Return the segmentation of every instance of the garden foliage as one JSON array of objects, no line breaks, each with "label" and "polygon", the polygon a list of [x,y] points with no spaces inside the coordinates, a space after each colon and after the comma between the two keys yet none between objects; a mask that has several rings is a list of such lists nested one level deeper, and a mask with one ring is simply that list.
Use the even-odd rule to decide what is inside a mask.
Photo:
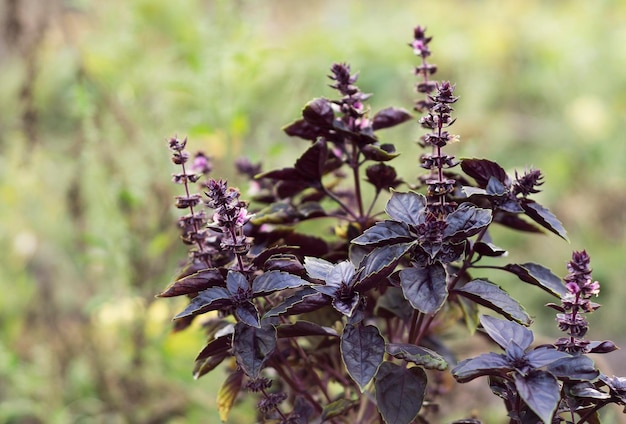
[{"label": "garden foliage", "polygon": [[[289,423],[407,423],[436,421],[437,394],[444,392],[439,374],[448,372],[460,383],[487,375],[490,389],[503,400],[511,423],[598,422],[598,410],[609,403],[626,404],[626,379],[604,375],[586,354],[611,352],[617,348],[612,342],[586,340],[588,325],[585,315],[600,307],[589,299],[599,293],[599,284],[592,279],[589,255],[584,251],[574,252],[563,280],[539,263],[506,263],[506,253],[490,236],[492,224],[527,233],[551,232],[567,241],[567,233],[556,216],[533,198],[544,181],[540,170],[530,169],[510,175],[496,162],[477,158],[457,159],[446,152],[446,147],[460,138],[449,130],[454,123],[455,84],[431,79],[438,69],[429,62],[431,39],[419,25],[410,44],[419,61],[415,69],[419,97],[412,109],[421,116],[417,121],[426,132],[417,142],[425,151],[418,160],[424,171],[415,181],[404,180],[390,164],[398,154],[394,145],[383,141],[379,131],[417,119],[407,110],[391,107],[372,113],[367,103],[369,96],[356,85],[358,77],[347,64],[332,64],[329,77],[335,97],[313,99],[305,105],[300,118],[284,127],[285,134],[303,140],[303,152],[291,167],[267,171],[245,159],[236,162],[238,172],[250,178],[249,202],[224,180],[211,178],[212,162],[204,153],[188,154],[186,139],[170,138],[171,159],[180,168],[172,179],[184,188],[175,205],[187,213],[178,220],[182,241],[190,247],[186,264],[161,297],[189,296],[189,305],[175,316],[175,330],[182,330],[201,314],[208,341],[196,358],[193,374],[197,379],[223,364],[229,373],[217,397],[220,414],[225,421],[238,396],[245,391],[257,393],[259,421]],[[555,297],[558,327],[567,334],[552,343],[535,346],[530,317],[521,302],[497,284],[479,275],[484,268],[497,269]],[[461,322],[470,334],[481,329],[502,350],[460,360],[441,335]],[[500,258],[501,265],[484,265],[483,258]],[[479,422],[479,416],[458,422]]]}]

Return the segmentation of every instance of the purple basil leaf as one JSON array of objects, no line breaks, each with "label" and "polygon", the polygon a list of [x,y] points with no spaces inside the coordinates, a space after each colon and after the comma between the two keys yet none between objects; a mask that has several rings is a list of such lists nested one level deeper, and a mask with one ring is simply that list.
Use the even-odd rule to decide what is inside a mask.
[{"label": "purple basil leaf", "polygon": [[520,204],[524,210],[526,215],[540,225],[564,239],[564,240],[569,241],[566,231],[559,220],[546,208],[539,204],[530,200],[526,199]]},{"label": "purple basil leaf", "polygon": [[348,298],[343,297],[334,297],[332,301],[332,306],[339,312],[344,315],[348,317],[352,317],[359,303],[360,298],[359,294],[355,292],[352,296]]},{"label": "purple basil leaf", "polygon": [[475,180],[480,188],[486,188],[488,182],[491,177],[494,177],[504,185],[509,186],[509,179],[504,169],[498,163],[484,159],[464,159],[461,163],[461,167],[466,174]]},{"label": "purple basil leaf", "polygon": [[195,361],[199,361],[204,360],[212,356],[221,355],[227,353],[231,347],[232,343],[232,335],[225,335],[212,340],[202,349],[195,359]]},{"label": "purple basil leaf", "polygon": [[572,395],[576,397],[594,399],[602,399],[600,400],[610,399],[611,395],[596,389],[591,383],[587,382],[582,382],[573,385],[569,387],[569,390]]},{"label": "purple basil leaf", "polygon": [[404,296],[414,308],[425,314],[434,314],[442,307],[448,297],[447,282],[447,275],[444,266],[439,262],[423,267],[414,267],[403,269],[400,273],[400,281]]},{"label": "purple basil leaf", "polygon": [[553,416],[559,403],[561,396],[559,383],[553,375],[547,372],[539,370],[533,370],[527,376],[515,375],[515,386],[520,396],[532,411],[542,420],[544,424],[551,424]]},{"label": "purple basil leaf", "polygon": [[355,409],[359,406],[360,402],[357,400],[351,400],[342,398],[328,404],[323,407],[322,413],[320,418],[322,422],[329,422],[332,418],[344,416],[350,409]]},{"label": "purple basil leaf", "polygon": [[299,181],[304,179],[302,175],[300,175],[296,169],[292,167],[289,167],[270,171],[261,174],[256,177],[257,179],[270,178],[268,179],[281,180],[292,181],[294,180]]},{"label": "purple basil leaf", "polygon": [[244,302],[236,306],[235,314],[239,319],[242,322],[250,326],[257,327],[261,328],[258,310],[252,302]]},{"label": "purple basil leaf", "polygon": [[345,326],[341,339],[340,347],[343,361],[350,376],[359,386],[362,393],[365,387],[374,377],[383,359],[385,351],[385,342],[380,333],[378,328],[372,325],[364,326],[359,325],[355,326],[349,324]]},{"label": "purple basil leaf", "polygon": [[505,291],[495,284],[485,280],[476,279],[455,290],[455,292],[481,305],[497,312],[509,319],[519,322],[526,325],[530,325],[531,321],[530,316],[526,313],[521,304],[514,299]]},{"label": "purple basil leaf", "polygon": [[495,257],[506,256],[508,252],[507,251],[496,246],[491,243],[481,241],[474,243],[474,251],[478,254],[482,256],[491,257]]},{"label": "purple basil leaf", "polygon": [[214,355],[194,362],[194,367],[192,373],[194,379],[198,379],[218,367],[227,357],[232,356],[227,353],[222,353],[220,354]]},{"label": "purple basil leaf", "polygon": [[315,141],[320,134],[322,130],[317,126],[311,124],[304,119],[300,119],[282,128],[287,135],[291,136],[295,136],[306,140]]},{"label": "purple basil leaf", "polygon": [[497,178],[492,175],[489,179],[487,184],[485,188],[487,194],[491,196],[495,196],[500,197],[506,195],[508,191],[507,187]]},{"label": "purple basil leaf", "polygon": [[212,287],[201,292],[191,300],[190,304],[181,312],[174,317],[175,320],[189,316],[208,312],[208,311],[220,309],[224,307],[232,304],[231,296],[227,289],[222,287]]},{"label": "purple basil leaf", "polygon": [[518,231],[534,233],[542,233],[542,230],[538,227],[522,219],[516,215],[511,213],[506,213],[500,210],[494,216],[493,221],[499,224],[504,226]]},{"label": "purple basil leaf", "polygon": [[481,315],[480,321],[484,329],[491,338],[500,346],[506,350],[512,340],[519,346],[525,351],[530,346],[534,339],[532,331],[518,323],[511,321],[500,319],[486,315]]},{"label": "purple basil leaf", "polygon": [[311,322],[301,320],[291,324],[282,324],[277,327],[277,337],[280,338],[306,337],[315,336],[338,337],[337,332],[333,329],[328,327],[324,327]]},{"label": "purple basil leaf", "polygon": [[223,285],[224,279],[220,271],[215,268],[211,268],[196,272],[196,273],[178,279],[163,292],[158,295],[158,297],[171,297],[195,293],[200,292],[210,287]]},{"label": "purple basil leaf", "polygon": [[608,353],[619,349],[615,344],[615,343],[609,340],[603,341],[593,341],[588,345],[589,353],[600,353],[598,354]]},{"label": "purple basil leaf", "polygon": [[307,287],[302,290],[300,290],[288,297],[281,303],[277,305],[268,311],[264,314],[264,318],[274,317],[286,314],[292,310],[297,304],[301,303],[308,297],[318,294],[318,292],[312,288]]},{"label": "purple basil leaf", "polygon": [[564,358],[571,357],[568,353],[557,350],[553,348],[543,347],[539,347],[529,351],[526,356],[530,364],[533,368],[540,368],[550,364],[560,359]]},{"label": "purple basil leaf", "polygon": [[278,271],[269,271],[255,278],[252,285],[253,291],[255,295],[265,295],[280,290],[299,287],[304,285],[308,285],[309,283],[298,276],[284,272]]},{"label": "purple basil leaf", "polygon": [[412,115],[410,113],[403,109],[391,107],[388,107],[376,113],[374,117],[372,126],[374,130],[377,130],[392,127],[412,119]]},{"label": "purple basil leaf", "polygon": [[238,323],[235,327],[233,339],[233,351],[237,361],[237,365],[252,379],[256,379],[259,375],[265,363],[276,347],[276,329],[271,325],[265,325],[260,328],[249,326],[243,323]]},{"label": "purple basil leaf", "polygon": [[575,381],[592,381],[598,378],[600,374],[589,356],[579,355],[577,356],[569,356],[552,363],[546,369],[560,380],[568,382]]},{"label": "purple basil leaf", "polygon": [[296,161],[294,167],[307,181],[314,182],[320,182],[324,171],[324,165],[327,158],[327,144],[323,141],[317,141],[302,154]]},{"label": "purple basil leaf", "polygon": [[231,295],[231,296],[235,296],[242,292],[247,292],[249,289],[249,284],[247,279],[245,275],[236,271],[232,270],[228,272],[226,283],[227,288]]},{"label": "purple basil leaf", "polygon": [[534,263],[525,263],[523,264],[509,264],[504,267],[504,269],[518,276],[522,281],[539,287],[556,297],[560,297],[568,291],[560,278],[554,274],[547,268],[541,265]]},{"label": "purple basil leaf", "polygon": [[334,264],[323,259],[314,257],[307,256],[304,260],[304,265],[306,270],[309,277],[315,279],[325,281],[329,272],[334,268]]},{"label": "purple basil leaf", "polygon": [[446,227],[444,233],[444,237],[448,238],[461,240],[472,236],[476,234],[491,222],[492,215],[490,210],[479,208],[469,203],[463,203],[453,212],[446,217]]},{"label": "purple basil leaf", "polygon": [[354,287],[360,292],[364,292],[375,285],[381,280],[388,277],[393,271],[398,263],[405,254],[410,250],[414,243],[401,243],[388,246],[384,246],[378,247],[364,257],[359,267],[359,278]]},{"label": "purple basil leaf", "polygon": [[325,282],[326,281],[327,286],[336,287],[343,285],[350,286],[355,273],[354,266],[351,262],[347,261],[343,261],[335,265],[327,275]]},{"label": "purple basil leaf", "polygon": [[312,125],[324,128],[331,128],[333,125],[334,117],[334,113],[331,102],[329,100],[322,98],[316,98],[306,104],[302,112],[302,115],[306,122]]},{"label": "purple basil leaf", "polygon": [[427,377],[424,371],[421,367],[415,367],[407,368],[399,366],[391,362],[383,362],[380,366],[375,382],[377,406],[386,424],[408,424],[412,422],[420,411],[425,395],[427,384]]},{"label": "purple basil leaf", "polygon": [[362,245],[372,245],[398,243],[410,241],[414,238],[410,233],[407,224],[400,222],[387,220],[385,221],[376,223],[373,227],[371,227],[358,237],[352,240],[352,243]]},{"label": "purple basil leaf", "polygon": [[390,355],[398,359],[401,359],[410,362],[428,369],[434,369],[442,371],[448,368],[448,364],[442,356],[435,352],[429,349],[411,344],[395,343],[388,343],[386,346],[386,352]]},{"label": "purple basil leaf", "polygon": [[424,222],[425,216],[425,210],[427,201],[425,196],[414,192],[393,192],[393,193],[385,208],[385,210],[390,217],[394,220],[415,226]]},{"label": "purple basil leaf", "polygon": [[478,377],[488,375],[501,375],[502,372],[507,372],[513,370],[513,367],[504,355],[491,352],[490,353],[482,354],[476,357],[463,360],[458,363],[451,371],[454,378],[459,382],[464,383],[472,380]]}]

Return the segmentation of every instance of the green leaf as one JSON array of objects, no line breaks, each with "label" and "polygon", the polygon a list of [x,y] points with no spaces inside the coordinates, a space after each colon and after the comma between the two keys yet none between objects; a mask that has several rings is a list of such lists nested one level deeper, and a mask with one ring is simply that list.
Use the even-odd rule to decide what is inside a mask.
[{"label": "green leaf", "polygon": [[553,375],[545,371],[538,370],[534,370],[525,376],[515,373],[515,386],[520,396],[532,411],[542,420],[544,424],[551,424],[553,416],[560,400],[560,385]]},{"label": "green leaf", "polygon": [[327,405],[323,408],[321,417],[321,421],[324,422],[333,418],[342,416],[348,411],[357,407],[361,403],[357,400],[351,400],[342,398]]},{"label": "green leaf", "polygon": [[525,263],[523,264],[509,264],[504,267],[505,270],[518,276],[521,281],[534,285],[559,298],[567,292],[567,288],[560,278],[554,274],[547,268],[541,265],[534,263]]},{"label": "green leaf", "polygon": [[540,225],[569,242],[566,231],[559,220],[548,209],[533,201],[526,199],[527,200],[521,203],[526,215]]},{"label": "green leaf", "polygon": [[427,377],[423,369],[419,367],[406,368],[387,361],[381,364],[375,380],[377,406],[386,424],[408,424],[413,421],[421,409],[425,394],[427,385]]},{"label": "green leaf", "polygon": [[226,422],[236,399],[241,389],[244,375],[242,371],[233,371],[227,378],[221,386],[218,392],[216,402],[219,415],[222,422]]},{"label": "green leaf", "polygon": [[376,223],[373,227],[371,227],[358,237],[352,240],[352,243],[362,245],[375,245],[383,243],[389,244],[394,243],[408,242],[415,238],[415,237],[410,234],[408,226],[406,224],[395,221],[387,220],[385,221]]},{"label": "green leaf", "polygon": [[435,369],[441,371],[447,369],[448,364],[442,356],[435,352],[429,349],[411,344],[393,343],[388,343],[386,346],[386,352],[390,355],[395,357],[424,367],[428,369]]},{"label": "green leaf", "polygon": [[476,279],[455,290],[455,292],[479,304],[497,312],[510,319],[529,326],[532,321],[530,317],[525,311],[521,304],[514,299],[505,291],[495,284],[485,280]]},{"label": "green leaf", "polygon": [[361,152],[362,152],[366,159],[379,162],[388,161],[400,155],[397,153],[393,150],[391,152],[386,150],[380,146],[373,144],[367,144],[361,148]]},{"label": "green leaf", "polygon": [[297,276],[285,272],[277,271],[269,271],[255,278],[252,285],[253,291],[255,295],[265,295],[280,290],[299,287],[310,283]]},{"label": "green leaf", "polygon": [[212,287],[201,292],[191,300],[190,304],[181,312],[174,317],[174,319],[178,319],[193,315],[196,315],[210,311],[220,309],[231,304],[230,294],[226,288],[220,287]]},{"label": "green leaf", "polygon": [[425,210],[427,202],[426,197],[420,194],[413,192],[393,192],[393,193],[385,208],[386,213],[394,220],[415,226],[424,222]]},{"label": "green leaf", "polygon": [[243,323],[238,323],[235,327],[233,339],[233,351],[238,364],[250,379],[256,379],[259,375],[265,363],[276,347],[277,341],[276,329],[271,325],[264,325],[260,328],[249,326]]},{"label": "green leaf", "polygon": [[483,228],[490,224],[492,217],[491,210],[479,208],[469,203],[463,203],[453,212],[446,217],[446,227],[444,231],[444,237],[451,239],[463,240],[476,234]]},{"label": "green leaf", "polygon": [[364,326],[347,324],[344,329],[341,339],[340,347],[343,361],[350,376],[359,386],[362,393],[366,386],[376,374],[379,366],[382,363],[385,351],[385,342],[380,333],[378,328],[372,325]]},{"label": "green leaf", "polygon": [[275,202],[255,213],[251,220],[252,224],[259,226],[263,224],[279,224],[290,223],[294,221],[298,214],[294,207],[289,204],[281,202]]},{"label": "green leaf", "polygon": [[425,267],[411,267],[400,271],[400,281],[404,296],[411,304],[414,309],[426,314],[434,314],[442,307],[448,297],[447,280],[446,272],[444,267],[439,261],[433,264]]},{"label": "green leaf", "polygon": [[373,286],[381,280],[389,276],[394,270],[396,266],[401,259],[413,246],[415,242],[411,242],[378,247],[368,254],[364,258],[360,265],[358,281],[355,286],[358,291],[362,292]]}]

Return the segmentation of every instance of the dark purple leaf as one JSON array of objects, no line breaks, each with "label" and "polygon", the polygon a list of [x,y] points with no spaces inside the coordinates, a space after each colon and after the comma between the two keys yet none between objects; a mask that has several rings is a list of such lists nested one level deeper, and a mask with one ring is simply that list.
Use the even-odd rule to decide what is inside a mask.
[{"label": "dark purple leaf", "polygon": [[276,196],[280,199],[288,199],[293,197],[298,194],[304,190],[313,186],[318,186],[318,181],[313,184],[304,177],[299,176],[295,179],[291,180],[280,181],[276,184],[275,189]]},{"label": "dark purple leaf", "polygon": [[269,271],[255,278],[252,285],[253,291],[255,295],[265,295],[280,290],[298,287],[309,284],[309,283],[298,276],[278,271]]},{"label": "dark purple leaf", "polygon": [[568,382],[577,381],[592,381],[599,377],[600,373],[596,368],[593,361],[588,356],[582,355],[578,355],[576,356],[568,356],[550,364],[547,369],[548,371],[560,380]]},{"label": "dark purple leaf", "polygon": [[250,379],[256,379],[259,375],[266,361],[274,350],[276,346],[276,331],[274,327],[270,325],[265,325],[261,328],[253,327],[247,325],[243,323],[238,323],[235,327],[235,332],[233,338],[233,351],[238,364]]},{"label": "dark purple leaf", "polygon": [[261,327],[258,310],[252,302],[244,302],[236,306],[235,314],[240,321],[250,326],[257,327]]},{"label": "dark purple leaf", "polygon": [[158,297],[171,297],[195,293],[200,292],[208,288],[215,286],[220,286],[224,284],[224,279],[220,271],[214,267],[209,269],[205,269],[179,279],[172,284],[163,292],[158,295]]},{"label": "dark purple leaf", "polygon": [[267,271],[280,271],[300,276],[305,274],[305,270],[302,264],[298,258],[294,255],[288,254],[283,254],[279,255],[275,255],[268,259],[264,264],[264,269]]},{"label": "dark purple leaf", "polygon": [[279,256],[283,254],[290,254],[296,252],[298,247],[281,245],[279,246],[275,246],[268,248],[264,249],[257,253],[252,262],[256,268],[263,268],[266,261],[268,261],[271,257],[275,256]]},{"label": "dark purple leaf", "polygon": [[513,367],[504,355],[491,352],[490,353],[482,354],[476,357],[463,360],[458,363],[451,371],[454,378],[459,382],[464,383],[472,380],[478,377],[488,375],[499,375],[503,372],[507,372],[513,370]]},{"label": "dark purple leaf", "polygon": [[552,273],[549,269],[541,265],[534,263],[525,263],[523,264],[509,264],[504,267],[504,269],[518,276],[522,281],[539,287],[556,297],[560,297],[568,291],[560,278]]},{"label": "dark purple leaf", "polygon": [[496,246],[491,243],[481,241],[474,244],[474,251],[478,254],[482,256],[491,257],[498,257],[506,255],[507,251]]},{"label": "dark purple leaf", "polygon": [[302,154],[296,161],[294,167],[303,177],[312,182],[318,182],[320,181],[324,171],[324,164],[327,158],[327,144],[323,141],[317,141]]},{"label": "dark purple leaf", "polygon": [[[295,307],[297,304],[301,303],[308,297],[318,295],[317,291],[309,287],[298,291],[284,300],[283,302],[277,305],[270,310],[264,314],[264,318],[274,317],[286,314],[288,315],[292,314],[291,309]],[[329,304],[326,300],[324,304]]]},{"label": "dark purple leaf", "polygon": [[446,217],[446,227],[444,233],[444,237],[452,239],[462,240],[477,234],[480,230],[488,225],[491,221],[492,215],[490,210],[479,208],[469,203],[463,203],[453,212]]},{"label": "dark purple leaf", "polygon": [[475,180],[479,187],[486,188],[489,181],[490,177],[494,177],[507,187],[509,184],[509,179],[504,169],[498,163],[484,159],[464,159],[461,163],[461,167],[464,172]]},{"label": "dark purple leaf", "polygon": [[401,259],[412,247],[415,243],[402,243],[389,246],[376,247],[373,251],[366,255],[360,265],[359,275],[359,279],[354,288],[360,292],[367,291],[383,279],[387,278],[394,270],[396,266]]},{"label": "dark purple leaf", "polygon": [[317,126],[311,124],[304,119],[300,119],[282,128],[287,135],[291,136],[295,136],[306,140],[315,141],[319,137],[322,132],[321,128]]},{"label": "dark purple leaf", "polygon": [[344,315],[348,317],[352,317],[359,303],[360,299],[359,294],[355,292],[351,297],[346,298],[345,296],[339,297],[334,297],[332,300],[332,306],[339,312]]},{"label": "dark purple leaf", "polygon": [[574,384],[569,387],[569,390],[572,395],[576,397],[595,399],[610,399],[610,394],[601,391],[596,389],[591,383],[587,382],[582,382],[580,383]]},{"label": "dark purple leaf", "polygon": [[424,371],[421,367],[415,367],[407,368],[399,366],[391,362],[383,362],[380,366],[375,382],[377,406],[386,424],[408,424],[412,422],[420,411],[425,395],[427,384],[427,377]]},{"label": "dark purple leaf", "polygon": [[542,420],[544,424],[552,424],[552,419],[560,400],[560,385],[554,376],[547,372],[539,370],[533,370],[526,376],[515,374],[515,386],[520,396],[532,411]]},{"label": "dark purple leaf", "polygon": [[390,355],[396,358],[411,362],[428,369],[435,369],[441,371],[445,370],[448,366],[448,364],[442,356],[435,352],[429,349],[411,344],[393,343],[388,343],[386,346],[386,352]]},{"label": "dark purple leaf", "polygon": [[225,359],[231,355],[225,352],[217,355],[210,356],[204,359],[195,361],[194,366],[192,373],[194,379],[198,379],[218,367]]},{"label": "dark purple leaf", "polygon": [[[413,312],[413,309],[408,301],[404,297],[401,289],[397,287],[388,287],[383,296],[379,297],[376,306],[376,313],[382,317],[391,316],[396,316],[404,320],[410,318]],[[391,314],[387,314],[383,311],[387,311]]]},{"label": "dark purple leaf", "polygon": [[588,345],[589,353],[600,353],[598,354],[608,353],[619,349],[615,344],[615,343],[609,340],[603,341],[593,341]]},{"label": "dark purple leaf", "polygon": [[316,98],[306,104],[302,112],[302,115],[305,121],[312,125],[324,128],[328,128],[332,127],[334,119],[334,113],[331,102],[329,100],[322,98]]},{"label": "dark purple leaf", "polygon": [[530,316],[526,313],[521,304],[514,299],[505,291],[495,284],[485,280],[476,279],[455,290],[455,292],[481,305],[497,312],[509,319],[513,320],[529,326],[531,322]]},{"label": "dark purple leaf", "polygon": [[371,227],[358,237],[352,240],[352,243],[362,245],[377,245],[382,243],[391,244],[411,241],[414,237],[410,234],[408,226],[401,222],[388,220],[376,223],[373,227]]},{"label": "dark purple leaf", "polygon": [[439,262],[423,267],[411,267],[400,271],[400,277],[401,287],[405,297],[410,303],[414,309],[426,314],[434,314],[442,307],[446,300],[448,295],[447,284],[447,275],[444,266]]},{"label": "dark purple leaf", "polygon": [[425,218],[424,215],[427,201],[425,196],[414,192],[409,192],[403,193],[394,191],[385,208],[385,210],[392,219],[398,221],[415,226],[423,223]]},{"label": "dark purple leaf", "polygon": [[522,219],[514,214],[498,211],[494,216],[493,221],[502,225],[509,228],[520,231],[524,232],[537,233],[542,233],[542,230],[534,225]]},{"label": "dark purple leaf", "polygon": [[372,380],[383,360],[385,349],[385,342],[377,327],[370,325],[366,326],[346,324],[341,338],[340,347],[343,361],[350,376],[359,386],[362,393],[367,384]]},{"label": "dark purple leaf", "polygon": [[487,195],[492,196],[500,197],[506,195],[508,191],[507,187],[497,178],[492,175],[489,179],[487,184],[485,188]]},{"label": "dark purple leaf", "polygon": [[307,201],[297,206],[296,209],[300,219],[307,219],[318,218],[326,216],[326,213],[318,201]]},{"label": "dark purple leaf", "polygon": [[337,333],[334,329],[328,327],[324,327],[314,323],[300,320],[292,324],[282,324],[277,327],[277,337],[280,338],[306,337],[315,336],[339,337]]},{"label": "dark purple leaf", "polygon": [[327,286],[339,287],[340,285],[351,286],[353,277],[355,273],[354,266],[351,262],[347,261],[343,261],[333,266],[333,267],[328,274],[325,281]]},{"label": "dark purple leaf", "polygon": [[226,286],[231,295],[232,296],[236,296],[242,292],[247,292],[250,288],[248,281],[245,275],[237,271],[231,270],[227,273]]},{"label": "dark purple leaf", "polygon": [[515,322],[496,318],[486,315],[481,315],[480,321],[484,329],[491,338],[500,346],[506,350],[509,345],[514,340],[518,346],[525,350],[530,346],[534,339],[534,336],[531,330]]},{"label": "dark purple leaf", "polygon": [[374,130],[377,130],[392,127],[412,119],[412,115],[410,113],[403,109],[391,107],[388,107],[376,113],[374,117],[372,126]]},{"label": "dark purple leaf", "polygon": [[560,359],[572,356],[565,352],[559,351],[553,348],[543,347],[538,347],[526,353],[527,360],[533,368],[540,368],[550,364]]},{"label": "dark purple leaf", "polygon": [[392,167],[383,163],[377,163],[367,167],[366,170],[367,181],[371,183],[378,190],[389,190],[398,186],[402,181],[397,178],[397,174],[395,168]]},{"label": "dark purple leaf", "polygon": [[231,347],[232,343],[232,335],[225,335],[212,340],[202,349],[195,359],[195,361],[199,361],[203,360],[212,356],[221,355],[227,353]]},{"label": "dark purple leaf", "polygon": [[569,241],[566,231],[559,220],[546,208],[539,204],[530,200],[526,199],[521,205],[524,210],[526,215],[540,225],[564,239],[564,240]]},{"label": "dark purple leaf", "polygon": [[304,260],[304,265],[308,275],[310,278],[325,281],[329,273],[330,273],[334,266],[332,263],[320,258],[306,256]]},{"label": "dark purple leaf", "polygon": [[190,304],[181,312],[174,317],[174,319],[178,319],[207,312],[212,310],[216,310],[232,304],[231,296],[227,289],[222,287],[212,287],[201,292],[191,300]]}]

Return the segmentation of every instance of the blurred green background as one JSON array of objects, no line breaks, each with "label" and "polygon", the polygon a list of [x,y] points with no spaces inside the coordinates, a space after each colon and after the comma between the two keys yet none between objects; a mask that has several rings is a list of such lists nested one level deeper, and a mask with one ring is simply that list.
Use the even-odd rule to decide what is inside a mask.
[{"label": "blurred green background", "polygon": [[[186,250],[178,241],[171,198],[179,188],[170,183],[171,166],[165,139],[176,134],[190,137],[190,149],[203,149],[216,159],[216,176],[229,177],[236,185],[231,163],[243,153],[263,162],[266,169],[290,165],[305,145],[282,134],[280,127],[298,117],[301,106],[313,97],[332,96],[325,77],[332,62],[345,61],[361,72],[359,87],[375,94],[371,102],[374,111],[390,105],[411,109],[415,97],[412,70],[417,61],[408,45],[414,25],[424,24],[434,37],[432,62],[440,66],[437,78],[455,81],[460,97],[453,129],[463,141],[449,150],[458,157],[488,157],[511,171],[533,165],[546,175],[545,189],[538,199],[556,213],[570,233],[571,244],[547,235],[520,237],[504,229],[493,235],[498,245],[512,250],[509,261],[538,261],[562,276],[572,249],[587,249],[602,289],[599,301],[604,307],[592,318],[591,337],[625,344],[626,206],[626,2],[613,0],[587,2],[507,1],[399,1],[189,0],[182,2],[159,0],[0,0],[0,423],[219,423],[214,397],[223,377],[218,371],[196,382],[190,378],[193,359],[204,341],[198,328],[171,335],[170,318],[185,300],[154,299],[154,295],[167,286]],[[550,337],[558,335],[552,313],[542,306],[551,299],[507,276],[494,275],[490,278],[518,295],[538,322],[539,331]],[[413,143],[423,132],[414,123],[380,134],[403,154],[396,163],[405,179],[414,181],[420,149]],[[251,422],[244,409],[232,412],[231,423]],[[612,359],[615,373],[626,374],[626,359]]]}]

